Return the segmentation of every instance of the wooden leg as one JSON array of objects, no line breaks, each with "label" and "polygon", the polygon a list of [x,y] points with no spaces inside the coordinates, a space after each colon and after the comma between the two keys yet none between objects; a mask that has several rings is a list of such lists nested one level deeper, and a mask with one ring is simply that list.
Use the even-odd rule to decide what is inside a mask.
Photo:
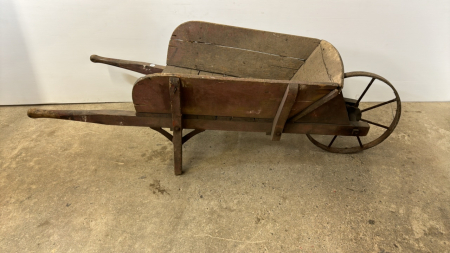
[{"label": "wooden leg", "polygon": [[174,171],[175,175],[181,175],[182,173],[182,129],[175,127],[173,133],[173,139],[172,139],[174,151]]},{"label": "wooden leg", "polygon": [[180,97],[181,89],[181,83],[179,78],[175,77],[170,77],[169,82],[169,87],[171,107],[172,116],[172,120],[173,136],[172,140],[174,148],[174,171],[176,176],[182,174],[182,142],[183,144],[182,135],[182,125],[181,102],[181,95]]}]

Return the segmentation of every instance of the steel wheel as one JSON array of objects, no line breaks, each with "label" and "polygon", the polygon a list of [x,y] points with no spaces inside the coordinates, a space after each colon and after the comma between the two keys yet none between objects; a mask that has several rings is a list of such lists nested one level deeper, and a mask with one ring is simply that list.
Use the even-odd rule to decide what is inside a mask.
[{"label": "steel wheel", "polygon": [[[397,125],[401,114],[401,101],[397,92],[391,83],[381,76],[367,72],[350,72],[343,75],[347,82],[351,79],[359,79],[357,80],[366,79],[367,86],[359,95],[354,95],[355,99],[345,98],[347,110],[351,121],[363,121],[369,123],[371,127],[368,136],[333,136],[313,135],[307,134],[308,139],[315,145],[327,151],[337,153],[355,153],[376,146],[385,140],[393,131]],[[371,103],[363,102],[363,98],[367,97],[368,92],[372,87],[372,90],[380,91],[380,88],[389,89],[393,92],[393,98],[381,103]],[[344,86],[343,94],[345,91],[346,83]],[[395,110],[391,107],[396,106]],[[359,84],[358,87],[364,87]],[[370,118],[372,115],[375,119]]]}]

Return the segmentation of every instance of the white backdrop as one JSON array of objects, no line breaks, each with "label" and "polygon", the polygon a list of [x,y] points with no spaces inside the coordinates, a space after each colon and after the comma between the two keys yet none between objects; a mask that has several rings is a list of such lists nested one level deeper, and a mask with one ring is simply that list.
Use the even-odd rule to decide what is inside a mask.
[{"label": "white backdrop", "polygon": [[91,63],[88,57],[92,54],[115,58],[144,61],[165,65],[168,42],[172,31],[184,21],[198,20],[323,39],[332,43],[340,52],[344,62],[345,71],[363,70],[376,73],[390,80],[398,90],[403,101],[450,101],[450,0],[427,1],[423,0],[288,0],[283,1],[263,0],[236,0],[232,1],[218,0],[129,0],[125,1],[115,0],[0,0],[0,105],[23,104],[101,102],[131,101],[132,84],[140,74],[104,65]]}]

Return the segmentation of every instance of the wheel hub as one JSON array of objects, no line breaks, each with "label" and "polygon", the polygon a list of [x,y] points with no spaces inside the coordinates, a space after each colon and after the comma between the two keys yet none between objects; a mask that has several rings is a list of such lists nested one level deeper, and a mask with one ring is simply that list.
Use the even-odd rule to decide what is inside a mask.
[{"label": "wheel hub", "polygon": [[361,119],[362,114],[361,111],[357,106],[353,105],[346,104],[346,107],[348,115],[350,121],[360,121]]}]

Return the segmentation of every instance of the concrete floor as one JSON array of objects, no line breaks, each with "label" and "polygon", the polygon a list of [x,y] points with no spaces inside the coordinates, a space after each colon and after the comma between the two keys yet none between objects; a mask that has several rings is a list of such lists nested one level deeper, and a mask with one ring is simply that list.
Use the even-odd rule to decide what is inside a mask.
[{"label": "concrete floor", "polygon": [[[386,141],[376,147],[358,154],[348,155],[331,154],[321,150],[310,143],[304,135],[283,135],[281,142],[271,142],[269,137],[259,133],[207,131],[190,140],[184,147],[184,175],[175,177],[173,172],[171,143],[157,133],[147,128],[111,126],[47,119],[28,119],[25,113],[30,106],[0,107],[0,252],[450,252],[450,103],[404,103],[402,117],[396,130]],[[59,105],[38,107],[61,109],[133,109],[132,104],[96,104],[92,105]]]}]

